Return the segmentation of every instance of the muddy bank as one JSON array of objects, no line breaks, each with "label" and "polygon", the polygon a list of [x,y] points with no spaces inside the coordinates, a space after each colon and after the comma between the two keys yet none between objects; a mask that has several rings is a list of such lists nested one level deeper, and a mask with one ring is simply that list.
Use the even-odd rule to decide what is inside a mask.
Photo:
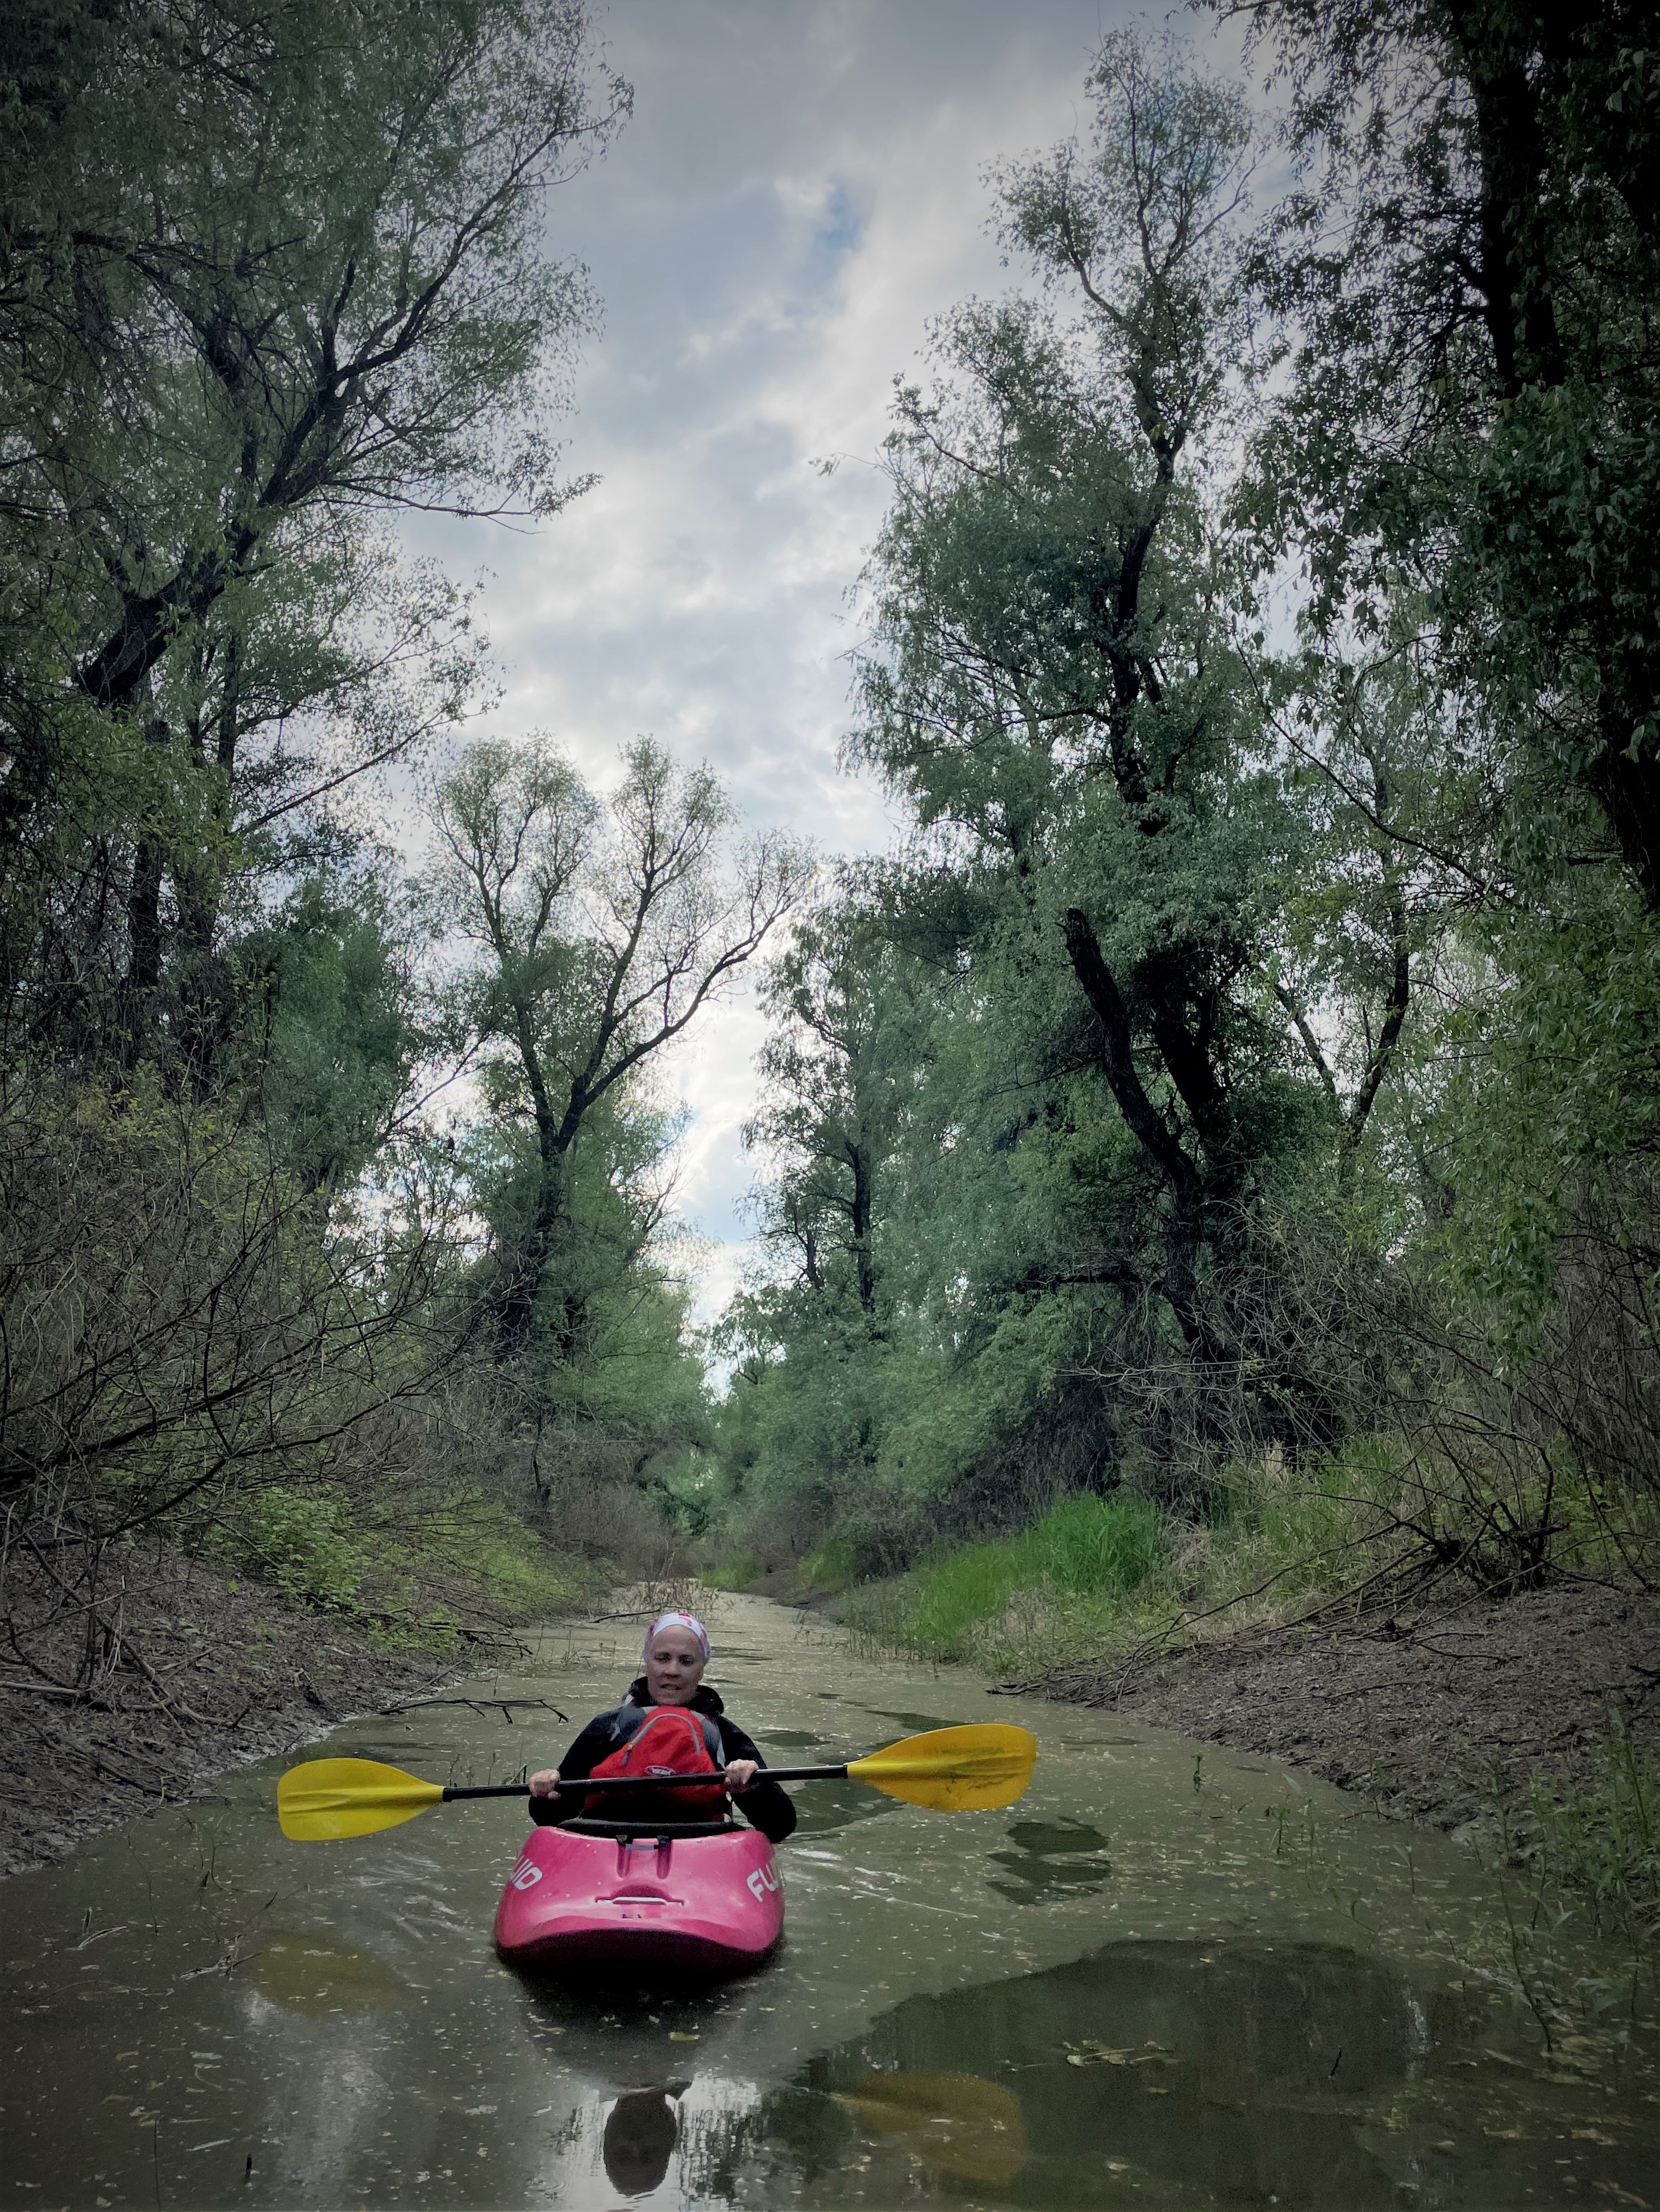
[{"label": "muddy bank", "polygon": [[86,1613],[66,1604],[52,1615],[46,1590],[25,1589],[15,1568],[9,1591],[29,1630],[0,1645],[0,1874],[61,1857],[81,1841],[157,1804],[188,1797],[211,1775],[313,1740],[342,1719],[430,1692],[455,1666],[433,1655],[392,1656],[335,1620],[290,1607],[269,1589],[228,1579],[175,1555],[134,1553],[100,1613],[90,1689],[75,1687],[88,1672]]},{"label": "muddy bank", "polygon": [[1499,1601],[1476,1600],[1339,1631],[1280,1632],[1208,1645],[1161,1662],[1128,1667],[1122,1661],[1060,1667],[1031,1686],[1043,1694],[1119,1711],[1201,1740],[1276,1757],[1368,1796],[1382,1812],[1451,1829],[1480,1814],[1497,1780],[1523,1789],[1534,1776],[1582,1785],[1593,1775],[1596,1746],[1615,1707],[1649,1754],[1660,1755],[1660,1605],[1638,1594],[1570,1586]]}]

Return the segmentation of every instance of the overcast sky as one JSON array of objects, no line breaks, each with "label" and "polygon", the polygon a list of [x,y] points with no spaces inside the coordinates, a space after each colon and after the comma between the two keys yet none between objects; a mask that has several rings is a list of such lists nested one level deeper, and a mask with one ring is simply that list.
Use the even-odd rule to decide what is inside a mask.
[{"label": "overcast sky", "polygon": [[[605,161],[550,200],[550,244],[587,261],[605,307],[605,329],[581,369],[569,450],[573,471],[598,471],[601,484],[533,537],[483,525],[447,529],[440,550],[455,573],[490,570],[484,609],[508,690],[495,731],[549,731],[596,781],[609,779],[619,745],[646,732],[687,761],[709,760],[750,821],[804,831],[831,852],[880,848],[893,830],[879,790],[836,767],[847,715],[847,594],[880,519],[883,483],[874,467],[895,374],[915,374],[929,319],[962,297],[1011,283],[986,233],[985,163],[1051,143],[1087,123],[1081,80],[1104,28],[1135,13],[1111,0],[614,0],[596,10],[615,65],[635,87],[635,116]],[[667,1074],[692,1110],[679,1182],[682,1214],[711,1243],[702,1310],[718,1310],[736,1277],[747,1231],[737,1206],[751,1178],[738,1133],[752,1099],[760,1023],[745,996],[708,1017]],[[814,462],[843,457],[828,477]]]}]

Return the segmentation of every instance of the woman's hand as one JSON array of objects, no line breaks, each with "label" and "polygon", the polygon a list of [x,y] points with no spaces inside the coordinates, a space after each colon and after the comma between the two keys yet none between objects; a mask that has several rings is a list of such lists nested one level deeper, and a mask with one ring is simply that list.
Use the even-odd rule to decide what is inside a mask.
[{"label": "woman's hand", "polygon": [[727,1789],[732,1795],[744,1794],[755,1785],[759,1769],[757,1760],[741,1759],[728,1762],[725,1771]]},{"label": "woman's hand", "polygon": [[530,1776],[528,1787],[531,1796],[537,1798],[556,1799],[559,1794],[560,1777],[556,1770],[544,1770]]}]

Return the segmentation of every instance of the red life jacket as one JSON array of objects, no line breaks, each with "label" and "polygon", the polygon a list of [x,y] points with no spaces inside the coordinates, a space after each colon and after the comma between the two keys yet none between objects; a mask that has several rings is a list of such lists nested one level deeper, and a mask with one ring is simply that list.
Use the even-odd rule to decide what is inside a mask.
[{"label": "red life jacket", "polygon": [[[612,1737],[620,1746],[592,1768],[593,1778],[676,1774],[713,1774],[723,1768],[726,1760],[718,1728],[711,1717],[684,1706],[622,1706],[612,1717]],[[723,1785],[715,1783],[705,1788],[608,1790],[590,1796],[584,1808],[585,1817],[614,1820],[643,1819],[672,1825],[718,1820],[725,1816],[726,1796]]]}]

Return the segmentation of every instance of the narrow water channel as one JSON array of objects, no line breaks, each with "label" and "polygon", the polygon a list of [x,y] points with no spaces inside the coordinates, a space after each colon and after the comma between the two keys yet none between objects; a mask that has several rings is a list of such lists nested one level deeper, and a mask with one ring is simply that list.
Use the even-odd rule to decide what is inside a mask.
[{"label": "narrow water channel", "polygon": [[[930,1815],[847,1784],[802,1789],[800,1832],[779,1852],[787,1903],[785,1946],[757,1976],[705,1993],[533,1986],[504,1970],[489,1948],[495,1902],[526,1831],[514,1803],[452,1804],[385,1834],[326,1846],[286,1844],[271,1811],[279,1761],[237,1772],[213,1796],[131,1823],[52,1868],[0,1885],[6,2033],[0,2196],[8,2206],[848,2207],[1660,2204],[1660,2027],[1620,1954],[1537,1944],[1468,1849],[1376,1820],[1340,1794],[1279,1767],[1073,1709],[989,1694],[983,1679],[860,1659],[825,1625],[752,1598],[721,1605],[711,1679],[775,1763],[839,1759],[933,1725],[994,1717],[1031,1726],[1042,1748],[1030,1796],[1006,1812]],[[500,1779],[556,1758],[580,1722],[617,1699],[635,1668],[632,1628],[606,1624],[548,1631],[523,1668],[471,1684],[478,1705],[437,1704],[337,1729],[326,1746],[453,1783]]]}]

